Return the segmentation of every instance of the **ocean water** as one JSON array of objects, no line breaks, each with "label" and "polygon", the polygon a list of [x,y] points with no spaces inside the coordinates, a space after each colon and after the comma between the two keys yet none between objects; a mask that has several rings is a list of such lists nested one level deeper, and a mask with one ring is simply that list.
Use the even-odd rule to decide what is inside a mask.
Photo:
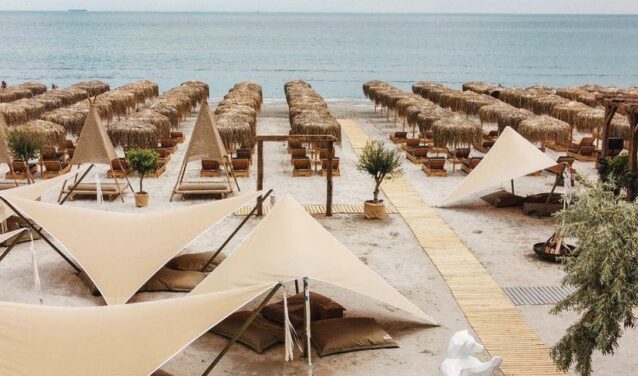
[{"label": "ocean water", "polygon": [[283,98],[283,82],[295,79],[306,79],[326,98],[362,98],[361,83],[374,79],[387,80],[407,89],[414,82],[420,80],[437,81],[457,87],[465,81],[477,80],[520,86],[539,84],[558,86],[577,85],[593,82],[605,85],[628,86],[638,83],[638,16],[594,16],[424,15],[204,13],[0,12],[0,77],[10,83],[33,79],[64,86],[80,80],[95,79],[105,80],[115,87],[135,79],[150,79],[159,83],[163,91],[186,80],[199,79],[211,84],[214,97],[222,96],[237,81],[252,80],[262,84],[266,98]]}]

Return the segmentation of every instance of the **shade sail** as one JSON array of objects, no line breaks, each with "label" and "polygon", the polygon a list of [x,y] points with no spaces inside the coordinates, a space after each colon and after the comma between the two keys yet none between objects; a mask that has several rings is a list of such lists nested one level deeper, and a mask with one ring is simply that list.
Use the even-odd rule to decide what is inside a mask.
[{"label": "shade sail", "polygon": [[[39,198],[47,192],[57,186],[62,186],[63,182],[74,177],[75,176],[82,173],[85,169],[83,168],[78,170],[61,175],[51,179],[43,180],[33,184],[22,185],[18,187],[0,191],[0,196],[5,197],[9,197],[20,198],[28,200],[35,200]],[[0,202],[0,223],[15,213],[5,205],[4,202]]]},{"label": "shade sail", "polygon": [[218,130],[215,123],[215,119],[211,112],[207,101],[203,101],[201,107],[200,111],[196,121],[184,159],[184,163],[199,160],[213,160],[221,163],[228,155]]},{"label": "shade sail", "polygon": [[285,195],[245,240],[203,281],[191,293],[193,295],[278,281],[288,281],[306,277],[332,284],[361,294],[396,307],[413,314],[431,325],[437,325],[436,321],[422,311],[363,263],[311,216],[289,195]]},{"label": "shade sail", "polygon": [[194,239],[238,208],[257,197],[260,191],[210,203],[141,214],[119,213],[56,205],[10,197],[7,198],[17,209],[41,226],[64,247],[95,284],[108,304],[124,304],[164,265]]},{"label": "shade sail", "polygon": [[103,125],[100,117],[93,102],[91,102],[86,120],[81,131],[72,160],[73,164],[78,165],[86,163],[105,164],[110,165],[112,160],[118,158],[114,147]]},{"label": "shade sail", "polygon": [[143,303],[103,307],[59,307],[10,303],[0,302],[0,373],[6,376],[32,376],[37,375],[60,376],[148,376],[193,341],[246,303],[273,287],[272,285],[260,285],[243,289]]},{"label": "shade sail", "polygon": [[490,150],[478,165],[442,202],[439,206],[446,206],[469,195],[500,184],[505,181],[511,180],[558,164],[510,127],[506,127]]}]

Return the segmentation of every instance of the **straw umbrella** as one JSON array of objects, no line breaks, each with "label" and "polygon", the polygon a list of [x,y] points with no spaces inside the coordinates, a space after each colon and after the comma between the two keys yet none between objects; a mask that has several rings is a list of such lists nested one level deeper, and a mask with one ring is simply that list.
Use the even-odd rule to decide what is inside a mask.
[{"label": "straw umbrella", "polygon": [[34,120],[21,125],[13,126],[8,128],[8,132],[14,134],[19,134],[25,137],[37,140],[42,145],[56,147],[62,144],[65,139],[66,133],[65,129],[60,125],[44,120]]},{"label": "straw umbrella", "polygon": [[16,87],[29,90],[33,96],[39,95],[44,93],[47,91],[47,87],[45,84],[38,82],[32,81],[28,81],[23,83],[22,83],[15,86]]},{"label": "straw umbrella", "polygon": [[[601,129],[604,125],[605,110],[601,108],[591,108],[588,110],[579,112],[575,118],[574,127],[580,131],[600,134]],[[611,133],[611,137],[617,137],[622,138],[625,140],[629,140],[631,135],[629,122],[626,116],[614,116],[610,129]]]},{"label": "straw umbrella", "polygon": [[570,141],[571,128],[568,123],[546,115],[542,115],[540,116],[534,116],[521,121],[517,130],[520,134],[531,142],[552,143],[559,145],[568,145]]},{"label": "straw umbrella", "polygon": [[462,91],[471,91],[480,94],[490,95],[494,90],[498,89],[497,85],[481,82],[467,82],[462,85]]},{"label": "straw umbrella", "polygon": [[432,125],[432,130],[435,146],[439,147],[443,147],[447,145],[451,145],[455,148],[460,145],[474,145],[479,144],[482,140],[482,129],[480,125],[467,119],[466,117],[455,114],[451,116],[434,121]]},{"label": "straw umbrella", "polygon": [[122,118],[124,119],[117,120],[110,124],[107,131],[108,135],[115,146],[120,146],[124,148],[156,148],[160,140],[159,133],[156,126],[149,122],[141,119],[129,118]]},{"label": "straw umbrella", "polygon": [[86,92],[91,97],[101,94],[110,90],[109,84],[101,81],[93,80],[91,81],[80,82],[72,85],[69,89],[78,89]]}]

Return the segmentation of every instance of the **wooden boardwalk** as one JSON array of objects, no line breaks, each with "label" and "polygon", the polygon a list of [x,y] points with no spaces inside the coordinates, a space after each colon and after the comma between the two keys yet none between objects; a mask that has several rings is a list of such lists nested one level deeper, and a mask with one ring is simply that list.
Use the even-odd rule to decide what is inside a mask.
[{"label": "wooden boardwalk", "polygon": [[[333,214],[363,214],[363,204],[333,204]],[[309,204],[304,206],[305,210],[312,215],[324,215],[326,211],[326,204]],[[253,208],[253,206],[243,206],[234,212],[234,216],[247,216]],[[386,213],[391,214],[399,214],[398,210],[391,204],[386,206]],[[263,213],[267,215],[271,208],[269,204],[263,204]]]},{"label": "wooden boardwalk", "polygon": [[[563,375],[567,374],[557,371],[549,354],[549,350],[531,328],[501,288],[442,218],[428,205],[405,179],[401,177],[384,183],[382,187],[385,194],[408,224],[426,253],[445,280],[471,326],[490,355],[503,357],[501,371],[506,375],[536,376]],[[361,150],[369,138],[356,122],[348,119],[340,121],[344,133],[357,153]]]}]

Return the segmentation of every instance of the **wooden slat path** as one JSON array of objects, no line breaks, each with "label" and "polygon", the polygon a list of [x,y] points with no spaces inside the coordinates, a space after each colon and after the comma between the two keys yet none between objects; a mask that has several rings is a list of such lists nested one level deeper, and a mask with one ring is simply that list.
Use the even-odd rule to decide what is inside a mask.
[{"label": "wooden slat path", "polygon": [[[445,280],[459,305],[487,351],[493,356],[499,355],[504,359],[500,370],[506,375],[544,376],[553,375],[568,375],[556,370],[547,348],[528,324],[504,292],[485,269],[442,218],[428,205],[405,179],[401,177],[384,183],[382,188],[386,196],[394,205],[410,227],[424,250]],[[359,153],[369,138],[356,122],[349,120],[340,120],[342,130],[349,140],[355,152]]]},{"label": "wooden slat path", "polygon": [[[333,204],[333,214],[363,214],[363,204]],[[326,204],[309,204],[304,206],[307,212],[313,215],[323,215],[326,211]],[[234,212],[234,215],[239,216],[247,216],[254,206],[243,206]],[[399,214],[398,210],[391,204],[386,204],[386,212],[389,214]],[[263,209],[263,213],[266,214],[270,211],[270,205],[264,203]]]}]

